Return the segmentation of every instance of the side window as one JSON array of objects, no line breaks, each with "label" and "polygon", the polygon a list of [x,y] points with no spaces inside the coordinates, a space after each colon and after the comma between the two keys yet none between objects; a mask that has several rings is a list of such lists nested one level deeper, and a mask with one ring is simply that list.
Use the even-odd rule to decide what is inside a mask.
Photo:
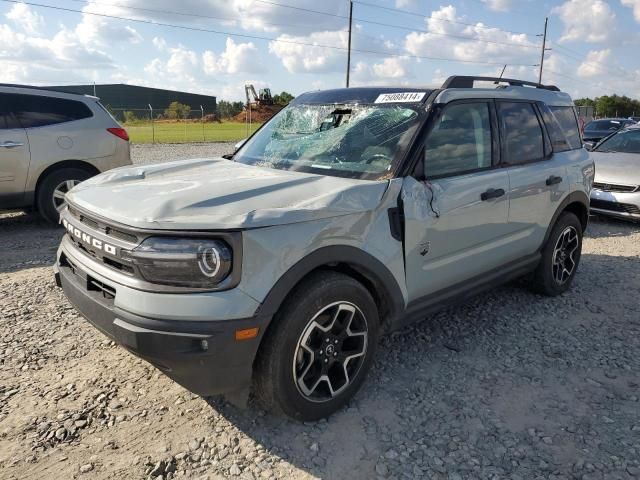
[{"label": "side window", "polygon": [[459,174],[492,166],[492,140],[489,104],[485,102],[476,103],[464,103],[447,106],[441,115],[437,124],[430,133],[425,143],[425,163],[424,168],[426,176],[430,178],[434,177]]},{"label": "side window", "polygon": [[56,124],[92,117],[93,115],[91,111],[84,103],[78,101],[35,95],[19,95],[10,95],[11,98],[9,102],[10,109],[17,118],[23,128],[30,128]]},{"label": "side window", "polygon": [[503,158],[504,163],[511,165],[515,165],[544,159],[544,139],[542,129],[534,108],[532,104],[523,102],[498,102],[498,109],[501,120],[504,133],[504,141],[506,158]]},{"label": "side window", "polygon": [[572,148],[566,135],[565,131],[556,116],[547,105],[540,103],[538,105],[545,125],[550,138],[553,152],[557,153],[571,150]]},{"label": "side window", "polygon": [[571,149],[578,149],[582,148],[582,142],[575,110],[573,107],[557,107],[551,106],[549,108],[555,117],[561,128]]}]

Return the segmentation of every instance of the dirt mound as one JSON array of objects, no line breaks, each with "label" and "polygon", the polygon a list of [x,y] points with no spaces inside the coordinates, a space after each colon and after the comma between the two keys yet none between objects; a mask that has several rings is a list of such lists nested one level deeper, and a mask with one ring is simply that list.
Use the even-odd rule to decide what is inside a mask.
[{"label": "dirt mound", "polygon": [[[268,120],[284,107],[281,105],[261,105],[255,106],[255,105],[251,107],[251,114],[250,118],[252,123],[262,123]],[[241,122],[246,122],[246,118],[248,113],[247,108],[232,118],[232,121]]]}]

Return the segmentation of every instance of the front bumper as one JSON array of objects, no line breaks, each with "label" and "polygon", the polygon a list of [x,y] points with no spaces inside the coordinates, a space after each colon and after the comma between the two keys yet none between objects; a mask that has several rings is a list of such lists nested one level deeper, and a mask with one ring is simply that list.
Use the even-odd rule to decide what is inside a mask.
[{"label": "front bumper", "polygon": [[[175,381],[194,393],[205,396],[240,391],[251,384],[253,362],[263,333],[270,318],[258,316],[247,319],[192,321],[150,318],[127,312],[116,306],[117,285],[113,287],[93,277],[91,273],[65,256],[63,249],[54,268],[57,285],[61,287],[69,300],[89,322],[110,338],[131,352],[152,364]],[[258,336],[248,340],[235,340],[236,330],[258,327]]]},{"label": "front bumper", "polygon": [[640,221],[640,192],[615,192],[605,191],[594,188],[591,192],[590,197],[590,212],[605,215],[627,220]]}]

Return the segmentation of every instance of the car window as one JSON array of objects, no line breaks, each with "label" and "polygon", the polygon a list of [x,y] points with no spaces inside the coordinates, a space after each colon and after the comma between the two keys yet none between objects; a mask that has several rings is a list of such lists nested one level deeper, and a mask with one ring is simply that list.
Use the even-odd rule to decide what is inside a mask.
[{"label": "car window", "polygon": [[574,108],[570,106],[564,107],[551,106],[550,109],[561,128],[564,135],[571,149],[578,149],[582,148],[582,142],[576,115]]},{"label": "car window", "polygon": [[88,118],[93,116],[92,112],[84,103],[72,100],[35,95],[10,94],[8,100],[8,108],[16,117],[23,128],[31,128],[62,123],[77,120]]},{"label": "car window", "polygon": [[489,167],[492,165],[492,142],[489,106],[486,102],[451,104],[443,112],[436,125],[430,133],[425,143],[425,173],[429,178],[447,175],[452,175]]},{"label": "car window", "polygon": [[596,120],[598,121],[593,121],[586,125],[585,130],[589,131],[610,130],[617,130],[623,126],[623,122],[615,120]]},{"label": "car window", "polygon": [[498,108],[504,133],[505,152],[506,156],[503,162],[512,165],[525,163],[538,160],[544,159],[544,139],[541,126],[532,104],[521,102],[498,102]]},{"label": "car window", "polygon": [[596,147],[595,151],[604,152],[638,153],[640,153],[640,130],[633,130],[621,131],[607,138]]},{"label": "car window", "polygon": [[0,130],[11,129],[17,129],[22,128],[15,116],[8,108],[8,101],[9,95],[5,94],[0,94]]}]

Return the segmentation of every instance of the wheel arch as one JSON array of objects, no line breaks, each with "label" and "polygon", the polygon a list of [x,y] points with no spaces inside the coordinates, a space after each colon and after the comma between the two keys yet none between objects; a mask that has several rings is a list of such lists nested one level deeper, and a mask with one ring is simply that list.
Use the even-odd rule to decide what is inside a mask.
[{"label": "wheel arch", "polygon": [[88,162],[80,160],[64,160],[50,165],[39,174],[33,193],[33,198],[32,200],[35,208],[37,208],[37,200],[40,188],[44,179],[50,174],[56,171],[67,168],[78,168],[86,171],[93,176],[99,174],[100,172],[95,166]]},{"label": "wheel arch", "polygon": [[588,225],[589,207],[589,197],[585,192],[577,191],[570,194],[562,201],[552,218],[547,229],[542,247],[547,243],[553,227],[562,213],[567,212],[573,213],[579,218],[584,233]]},{"label": "wheel arch", "polygon": [[404,296],[394,276],[382,262],[363,250],[349,246],[328,246],[316,250],[298,262],[279,278],[267,295],[260,309],[260,314],[271,316],[275,315],[291,291],[311,274],[320,270],[331,270],[348,275],[362,283],[369,291],[374,299],[380,313],[381,327],[384,331],[401,315],[404,309]]}]

